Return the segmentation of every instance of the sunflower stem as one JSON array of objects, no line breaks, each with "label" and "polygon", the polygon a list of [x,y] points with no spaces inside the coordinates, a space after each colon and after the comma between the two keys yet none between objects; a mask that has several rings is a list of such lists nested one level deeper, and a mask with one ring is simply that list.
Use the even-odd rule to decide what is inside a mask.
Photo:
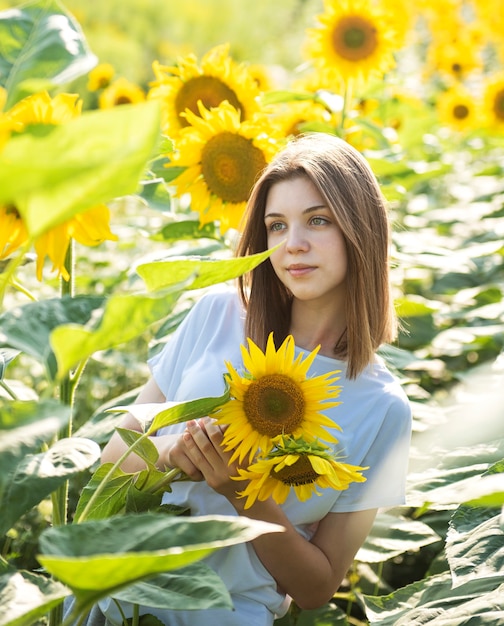
[{"label": "sunflower stem", "polygon": [[[67,480],[51,494],[53,509],[53,525],[65,525],[67,522],[68,510],[68,501],[69,481]],[[67,373],[60,383],[60,402],[70,407],[70,415],[67,427],[59,432],[59,439],[72,436],[73,405],[75,388],[75,382],[71,373]],[[62,298],[67,296],[74,297],[74,248],[73,239],[70,239],[65,258],[64,266],[69,275],[68,282],[60,278],[60,295]],[[49,621],[49,626],[59,626],[63,620],[63,603],[50,610]]]},{"label": "sunflower stem", "polygon": [[345,83],[344,91],[343,96],[343,104],[341,114],[340,131],[341,135],[344,139],[345,132],[344,128],[347,116],[347,113],[349,109],[352,98],[352,89],[353,85],[352,83],[352,79],[349,78]]}]

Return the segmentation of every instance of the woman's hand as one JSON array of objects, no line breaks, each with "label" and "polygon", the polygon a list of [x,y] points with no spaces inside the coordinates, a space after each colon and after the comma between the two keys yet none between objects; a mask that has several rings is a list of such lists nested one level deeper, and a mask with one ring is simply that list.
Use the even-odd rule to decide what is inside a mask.
[{"label": "woman's hand", "polygon": [[184,454],[201,474],[210,487],[230,500],[236,498],[236,491],[242,489],[242,484],[235,481],[230,477],[238,475],[236,463],[228,464],[233,451],[226,452],[222,446],[223,436],[223,428],[216,424],[212,419],[207,417],[196,421],[192,420],[187,422],[186,429],[181,438],[181,448]]}]

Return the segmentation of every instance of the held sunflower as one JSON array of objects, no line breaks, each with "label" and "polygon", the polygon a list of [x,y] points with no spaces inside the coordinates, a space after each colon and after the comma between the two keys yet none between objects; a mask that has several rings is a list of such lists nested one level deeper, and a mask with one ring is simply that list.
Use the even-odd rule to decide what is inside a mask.
[{"label": "held sunflower", "polygon": [[314,350],[303,359],[304,352],[295,357],[293,337],[289,335],[276,351],[271,333],[264,353],[252,340],[248,339],[248,351],[242,344],[241,349],[245,373],[240,375],[230,363],[226,363],[231,398],[214,416],[218,424],[227,425],[224,435],[223,444],[226,450],[234,450],[231,461],[238,458],[240,463],[248,455],[250,462],[259,450],[263,456],[273,448],[275,439],[282,435],[303,436],[306,441],[313,441],[318,438],[325,441],[337,442],[336,437],[326,429],[341,430],[338,425],[321,412],[341,403],[336,401],[341,389],[334,384],[338,379],[336,371],[310,378],[306,375],[318,351]]},{"label": "held sunflower", "polygon": [[229,102],[240,114],[242,120],[250,120],[259,110],[258,98],[260,94],[259,86],[253,75],[245,65],[236,63],[229,55],[229,44],[224,44],[213,48],[203,56],[200,63],[193,54],[180,58],[176,66],[163,66],[157,62],[152,65],[156,80],[152,82],[147,98],[160,98],[161,104],[162,132],[175,139],[182,129],[191,123],[184,114],[188,108],[194,115],[200,116],[198,102],[202,102],[206,109],[216,108],[223,101]]},{"label": "held sunflower", "polygon": [[[106,240],[117,240],[117,236],[109,230],[110,213],[107,205],[99,205],[77,215],[40,236],[34,243],[37,254],[36,272],[38,280],[42,280],[44,261],[47,256],[52,263],[52,270],[68,281],[69,275],[65,267],[65,258],[71,238],[86,246],[96,246]],[[41,92],[25,98],[4,114],[13,132],[22,132],[30,126],[41,125],[57,125],[66,123],[80,115],[82,104],[77,95],[63,93],[51,98],[47,92]],[[16,207],[12,205],[0,206],[0,224],[2,228],[2,235],[0,239],[0,259],[5,259],[23,245],[28,244],[28,234],[22,219]]]},{"label": "held sunflower", "polygon": [[352,482],[363,482],[367,479],[360,473],[369,468],[346,464],[335,459],[328,447],[318,442],[308,442],[290,437],[278,437],[275,443],[276,447],[265,458],[260,458],[246,469],[238,468],[239,476],[233,478],[237,480],[249,480],[245,490],[237,492],[238,497],[246,498],[245,509],[250,508],[256,500],[264,501],[270,497],[278,504],[284,503],[292,488],[299,501],[305,501],[313,495],[321,495],[317,488],[329,488],[340,491],[346,490]]},{"label": "held sunflower", "polygon": [[219,220],[222,233],[231,228],[238,228],[250,193],[256,178],[278,150],[280,145],[280,139],[272,136],[265,117],[257,117],[252,120],[241,122],[239,113],[229,102],[224,102],[214,109],[207,110],[200,101],[199,106],[199,116],[187,109],[185,116],[191,126],[182,130],[176,144],[177,151],[174,155],[170,154],[171,160],[167,167],[184,167],[184,171],[172,181],[175,197],[190,193],[192,209],[200,214],[200,225]]},{"label": "held sunflower", "polygon": [[402,46],[403,36],[401,30],[402,22],[393,18],[392,14],[370,0],[325,0],[323,13],[318,16],[319,26],[307,29],[306,54],[316,66],[337,75],[345,82],[352,79],[365,80],[372,74],[380,76],[395,66],[394,52]]}]

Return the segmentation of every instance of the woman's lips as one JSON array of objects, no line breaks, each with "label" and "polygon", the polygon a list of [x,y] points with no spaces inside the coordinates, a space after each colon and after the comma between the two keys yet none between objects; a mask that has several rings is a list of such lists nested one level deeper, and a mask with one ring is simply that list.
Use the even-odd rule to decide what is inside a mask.
[{"label": "woman's lips", "polygon": [[287,270],[290,275],[294,277],[300,277],[305,275],[316,269],[312,266],[299,264],[294,264],[289,266],[288,266]]}]

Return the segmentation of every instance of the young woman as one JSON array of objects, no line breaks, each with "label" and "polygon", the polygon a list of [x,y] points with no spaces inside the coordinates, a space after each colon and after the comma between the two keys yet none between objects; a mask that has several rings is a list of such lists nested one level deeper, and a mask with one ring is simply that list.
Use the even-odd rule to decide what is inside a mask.
[{"label": "young woman", "polygon": [[[249,337],[264,350],[269,333],[273,332],[277,348],[289,334],[294,338],[297,354],[321,347],[308,372],[310,377],[340,370],[341,404],[324,412],[343,429],[333,432],[338,441],[334,448],[346,463],[366,467],[366,482],[354,482],[345,490],[325,489],[302,503],[293,492],[281,506],[271,499],[257,500],[247,509],[244,499],[236,496],[247,485],[232,479],[238,468],[222,445],[223,428],[208,418],[163,429],[153,439],[158,449],[160,468],[180,467],[193,480],[174,484],[164,502],[188,505],[193,515],[216,514],[241,515],[282,525],[286,532],[265,534],[251,542],[219,550],[204,561],[224,580],[232,598],[235,611],[158,611],[144,607],[142,613],[153,613],[166,625],[269,626],[286,611],[291,597],[300,608],[310,609],[325,604],[338,589],[357,552],[371,528],[378,508],[403,504],[412,416],[406,395],[376,353],[378,346],[395,338],[396,324],[389,286],[389,227],[386,208],[377,182],[365,159],[342,139],[315,132],[292,141],[265,170],[252,191],[238,253],[246,256],[281,244],[268,260],[238,281],[238,289],[217,288],[200,299],[161,352],[150,361],[152,376],[136,402],[184,401],[199,397],[220,395],[224,388],[224,362],[231,362],[237,371],[243,368],[240,346]],[[126,447],[115,433],[103,451],[102,461],[115,461]],[[121,623],[111,601],[100,604],[111,623]],[[126,471],[140,470],[143,461],[131,454],[123,466]],[[121,425],[131,429],[140,429],[136,420],[129,414]]]}]

